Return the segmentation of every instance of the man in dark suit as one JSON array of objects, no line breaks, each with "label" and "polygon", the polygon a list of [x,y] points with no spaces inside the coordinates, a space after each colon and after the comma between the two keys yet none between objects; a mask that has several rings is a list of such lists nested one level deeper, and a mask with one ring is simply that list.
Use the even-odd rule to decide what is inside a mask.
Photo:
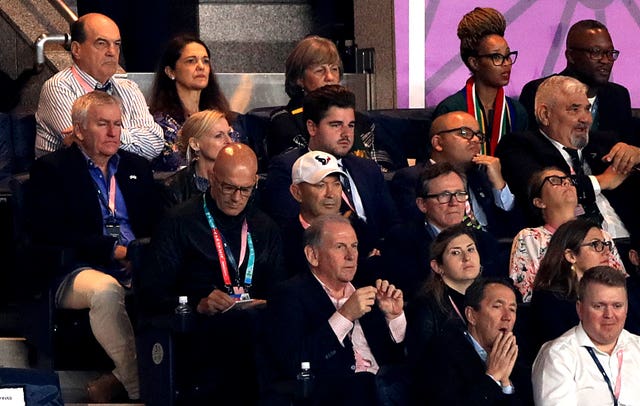
[{"label": "man in dark suit", "polygon": [[431,152],[427,162],[396,171],[390,185],[390,191],[404,220],[412,220],[415,216],[422,217],[415,204],[416,186],[421,172],[428,166],[434,163],[449,162],[466,176],[469,199],[468,214],[473,216],[483,228],[498,238],[512,238],[524,225],[521,211],[515,206],[515,198],[502,176],[500,158],[479,153],[485,136],[479,130],[479,125],[475,117],[463,111],[453,111],[438,117],[433,121],[430,131]]},{"label": "man in dark suit", "polygon": [[[555,166],[576,176],[576,185],[581,213],[599,223],[613,236],[619,249],[618,241],[627,238],[640,230],[640,218],[635,207],[635,201],[629,198],[636,193],[640,184],[640,175],[634,167],[640,163],[640,148],[621,142],[615,134],[589,130],[592,120],[586,86],[574,78],[558,75],[547,78],[540,86],[536,95],[536,118],[540,127],[540,131],[511,134],[500,141],[495,154],[502,160],[502,173],[524,208],[527,200],[527,185],[531,174],[545,167]],[[621,250],[621,256],[626,256],[626,251]]]},{"label": "man in dark suit", "polygon": [[[591,112],[593,117],[592,130],[614,131],[621,140],[638,145],[639,140],[638,135],[638,123],[632,118],[629,92],[626,88],[609,80],[614,63],[620,52],[615,50],[609,33],[605,25],[595,20],[582,20],[571,26],[567,35],[565,55],[567,62],[566,68],[558,74],[576,78],[589,87],[587,95],[591,104]],[[529,82],[523,87],[519,100],[528,112],[529,118],[528,122],[530,130],[535,130],[539,127],[535,116],[534,105],[534,100],[536,92],[539,86],[546,78],[540,78]]]},{"label": "man in dark suit", "polygon": [[[384,278],[388,279],[405,292],[405,298],[410,301],[421,288],[430,272],[430,246],[435,237],[446,227],[461,223],[465,220],[466,206],[469,200],[469,195],[467,191],[466,177],[449,162],[439,162],[428,166],[421,174],[415,185],[415,203],[422,216],[393,226],[387,234],[382,245],[381,254],[383,266],[381,271]],[[509,247],[501,247],[493,235],[481,229],[475,229],[474,232],[477,242],[484,274],[495,276],[507,276]],[[474,227],[470,222],[468,227]]]},{"label": "man in dark suit", "polygon": [[416,381],[416,398],[425,401],[415,404],[444,405],[519,405],[532,404],[532,399],[529,368],[518,363],[518,348],[515,336],[512,331],[516,320],[516,297],[513,287],[504,280],[479,277],[467,290],[465,296],[465,314],[468,321],[466,330],[452,326],[435,339],[427,350],[424,358],[420,364],[424,367]]},{"label": "man in dark suit", "polygon": [[383,368],[403,361],[403,342],[406,329],[406,320],[403,309],[403,293],[385,280],[377,280],[374,286],[354,287],[351,282],[356,272],[358,255],[358,242],[355,232],[347,219],[338,214],[319,216],[305,232],[305,254],[310,267],[309,271],[300,273],[280,286],[269,305],[267,340],[273,356],[274,376],[281,381],[294,380],[302,362],[309,361],[317,383],[309,404],[318,405],[377,405],[376,378]]},{"label": "man in dark suit", "polygon": [[355,111],[355,95],[341,85],[326,85],[306,95],[304,103],[304,117],[310,137],[308,148],[298,148],[290,150],[272,159],[269,168],[263,194],[265,209],[277,222],[299,215],[299,206],[290,193],[289,188],[291,184],[291,168],[298,158],[310,150],[326,151],[338,158],[341,169],[348,175],[342,177],[344,193],[345,211],[350,210],[366,224],[370,236],[375,240],[381,237],[398,218],[396,209],[389,193],[380,169],[372,160],[361,158],[349,153],[354,139]]},{"label": "man in dark suit", "polygon": [[134,239],[149,236],[161,210],[156,196],[152,172],[147,160],[131,153],[120,150],[121,118],[121,103],[105,92],[93,91],[78,98],[73,105],[72,114],[74,145],[39,158],[33,164],[29,175],[33,193],[29,209],[35,243],[61,248],[61,257],[68,258],[53,278],[56,288],[56,307],[78,309],[88,308],[93,334],[116,365],[113,372],[102,376],[87,386],[90,402],[106,403],[125,393],[132,399],[139,399],[139,390],[134,333],[124,305],[125,290],[121,284],[126,284],[130,278],[127,271],[127,245]]}]

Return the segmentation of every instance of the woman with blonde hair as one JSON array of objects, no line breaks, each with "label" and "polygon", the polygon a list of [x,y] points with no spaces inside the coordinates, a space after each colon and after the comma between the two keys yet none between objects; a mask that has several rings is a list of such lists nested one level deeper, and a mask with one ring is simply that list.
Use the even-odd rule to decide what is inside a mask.
[{"label": "woman with blonde hair", "polygon": [[434,118],[451,111],[466,111],[475,117],[480,125],[480,131],[486,135],[486,140],[482,150],[482,154],[493,155],[497,144],[501,137],[510,132],[522,131],[527,128],[527,114],[523,106],[516,100],[505,95],[504,87],[509,83],[512,66],[516,61],[519,51],[512,51],[504,37],[506,26],[506,20],[500,12],[492,8],[476,8],[462,17],[458,25],[457,34],[460,40],[460,52],[462,60],[471,73],[464,88],[440,102],[434,112]]},{"label": "woman with blonde hair", "polygon": [[197,194],[205,192],[209,186],[209,173],[214,166],[217,155],[222,148],[233,141],[233,129],[229,124],[224,113],[217,110],[203,110],[192,115],[186,120],[179,134],[177,144],[179,149],[187,158],[188,165],[169,176],[164,180],[163,197],[165,207],[169,207],[182,202]]}]

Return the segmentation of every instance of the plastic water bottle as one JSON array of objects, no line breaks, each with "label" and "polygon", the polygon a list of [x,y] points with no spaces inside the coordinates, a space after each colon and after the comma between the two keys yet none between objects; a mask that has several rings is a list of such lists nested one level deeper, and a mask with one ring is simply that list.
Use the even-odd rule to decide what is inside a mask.
[{"label": "plastic water bottle", "polygon": [[314,384],[314,376],[311,370],[310,362],[301,362],[301,368],[300,372],[296,375],[296,393],[297,405],[303,405],[310,404],[312,396]]},{"label": "plastic water bottle", "polygon": [[188,296],[180,296],[178,299],[178,305],[175,309],[176,319],[176,328],[180,331],[187,331],[190,325],[192,314],[192,310],[188,303]]}]

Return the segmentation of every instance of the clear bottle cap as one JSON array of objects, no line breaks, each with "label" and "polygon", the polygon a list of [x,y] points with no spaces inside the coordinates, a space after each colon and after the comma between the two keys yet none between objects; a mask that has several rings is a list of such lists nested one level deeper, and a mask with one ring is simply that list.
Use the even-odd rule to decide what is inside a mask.
[{"label": "clear bottle cap", "polygon": [[178,304],[187,304],[188,302],[188,297],[186,296],[179,296],[178,302],[180,303]]},{"label": "clear bottle cap", "polygon": [[310,362],[306,361],[305,362],[301,362],[301,369],[305,370],[309,370],[310,368]]}]

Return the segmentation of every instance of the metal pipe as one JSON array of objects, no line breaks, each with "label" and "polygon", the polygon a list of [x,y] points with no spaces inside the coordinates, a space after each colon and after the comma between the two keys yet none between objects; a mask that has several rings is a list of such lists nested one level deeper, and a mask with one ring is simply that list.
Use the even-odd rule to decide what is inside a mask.
[{"label": "metal pipe", "polygon": [[64,19],[70,24],[74,22],[78,19],[77,15],[67,5],[63,0],[49,0],[49,2],[57,11],[61,13]]},{"label": "metal pipe", "polygon": [[49,42],[54,43],[62,44],[65,48],[69,46],[71,42],[71,38],[70,34],[64,33],[66,34],[50,35],[43,33],[36,39],[35,46],[36,61],[35,62],[34,69],[38,72],[42,71],[45,61],[45,57],[44,52],[45,44]]}]

